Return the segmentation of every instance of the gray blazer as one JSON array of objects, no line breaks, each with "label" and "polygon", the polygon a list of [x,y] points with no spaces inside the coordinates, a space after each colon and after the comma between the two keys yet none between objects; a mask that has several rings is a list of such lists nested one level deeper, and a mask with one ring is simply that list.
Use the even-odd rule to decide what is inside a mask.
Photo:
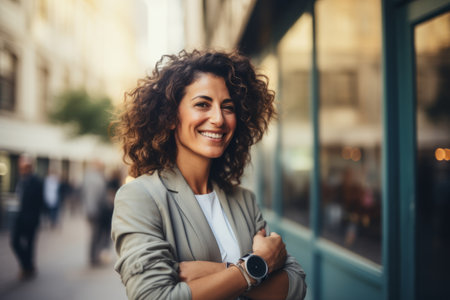
[{"label": "gray blazer", "polygon": [[[192,191],[179,170],[176,168],[171,171],[156,172],[152,175],[143,175],[121,187],[116,195],[114,212],[112,222],[112,238],[119,258],[114,268],[120,275],[129,299],[172,299],[176,300],[191,299],[191,291],[187,284],[178,280],[178,262],[199,260],[221,262],[221,254],[213,233]],[[254,193],[239,187],[227,194],[214,183],[214,188],[224,211],[228,218],[239,244],[241,255],[251,252],[253,237],[257,231],[267,226],[255,201]],[[303,299],[306,292],[305,273],[293,257],[288,255],[284,268],[289,278],[289,290],[287,299]]]}]

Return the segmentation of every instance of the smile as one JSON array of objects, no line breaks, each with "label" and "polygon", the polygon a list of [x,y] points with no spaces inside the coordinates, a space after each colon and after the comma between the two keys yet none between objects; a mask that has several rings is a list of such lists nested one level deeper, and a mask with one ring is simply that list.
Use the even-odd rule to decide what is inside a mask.
[{"label": "smile", "polygon": [[202,135],[210,138],[216,139],[220,139],[225,135],[220,133],[207,132],[203,131],[205,132],[198,132]]}]

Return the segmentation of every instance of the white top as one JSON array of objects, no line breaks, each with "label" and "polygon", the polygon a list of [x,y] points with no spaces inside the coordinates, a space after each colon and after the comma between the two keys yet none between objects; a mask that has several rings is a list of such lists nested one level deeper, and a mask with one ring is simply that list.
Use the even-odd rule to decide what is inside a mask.
[{"label": "white top", "polygon": [[58,194],[59,182],[57,176],[53,175],[50,175],[45,178],[44,183],[44,195],[45,203],[49,206],[47,207],[53,208],[57,206],[58,202]]},{"label": "white top", "polygon": [[215,237],[221,253],[222,261],[234,263],[238,261],[240,257],[240,251],[238,243],[227,217],[220,204],[217,194],[213,191],[212,193],[199,195],[195,195],[196,198],[210,226]]}]

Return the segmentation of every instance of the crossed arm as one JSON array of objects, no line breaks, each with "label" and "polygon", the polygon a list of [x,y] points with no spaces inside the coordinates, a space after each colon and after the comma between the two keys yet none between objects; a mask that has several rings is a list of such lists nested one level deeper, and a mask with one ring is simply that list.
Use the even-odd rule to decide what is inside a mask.
[{"label": "crossed arm", "polygon": [[[171,234],[171,226],[166,237],[163,232],[164,224],[171,224],[170,216],[164,203],[158,203],[148,196],[140,181],[136,180],[121,188],[116,196],[114,217],[112,223],[112,236],[119,257],[115,265],[116,271],[120,274],[129,298],[134,300],[155,299],[234,299],[241,295],[254,299],[283,299],[287,297],[291,299],[303,299],[306,292],[305,275],[301,267],[294,258],[286,254],[285,246],[281,238],[276,233],[266,237],[263,230],[253,237],[252,251],[265,259],[269,267],[269,277],[259,286],[252,289],[249,293],[245,294],[247,283],[239,269],[232,267],[227,269],[225,264],[201,261],[177,263],[170,240],[175,239]],[[264,222],[255,204],[255,227],[261,228]]]},{"label": "crossed arm", "polygon": [[287,253],[283,242],[281,238],[278,234],[274,233],[267,237],[264,229],[256,234],[253,240],[253,253],[260,256],[267,262],[269,270],[269,276],[260,286],[253,288],[250,292],[246,293],[247,283],[240,270],[236,267],[226,268],[226,263],[219,263],[204,261],[193,261],[180,263],[179,275],[181,280],[189,285],[193,299],[235,299],[240,295],[245,294],[247,298],[266,300],[285,299],[288,293],[289,285],[289,279],[287,273],[281,269],[285,262]]}]

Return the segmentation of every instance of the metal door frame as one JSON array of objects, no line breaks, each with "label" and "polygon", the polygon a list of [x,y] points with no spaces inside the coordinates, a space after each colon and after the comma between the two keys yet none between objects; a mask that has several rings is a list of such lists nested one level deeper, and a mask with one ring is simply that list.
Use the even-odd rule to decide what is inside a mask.
[{"label": "metal door frame", "polygon": [[414,30],[416,25],[432,18],[450,9],[450,0],[417,0],[406,4],[400,0],[383,0],[383,33],[384,101],[384,139],[385,149],[383,155],[383,183],[384,187],[383,196],[383,262],[384,270],[384,299],[396,299],[413,300],[417,298],[415,287],[416,267],[415,263],[416,251],[416,147],[416,120]]}]

